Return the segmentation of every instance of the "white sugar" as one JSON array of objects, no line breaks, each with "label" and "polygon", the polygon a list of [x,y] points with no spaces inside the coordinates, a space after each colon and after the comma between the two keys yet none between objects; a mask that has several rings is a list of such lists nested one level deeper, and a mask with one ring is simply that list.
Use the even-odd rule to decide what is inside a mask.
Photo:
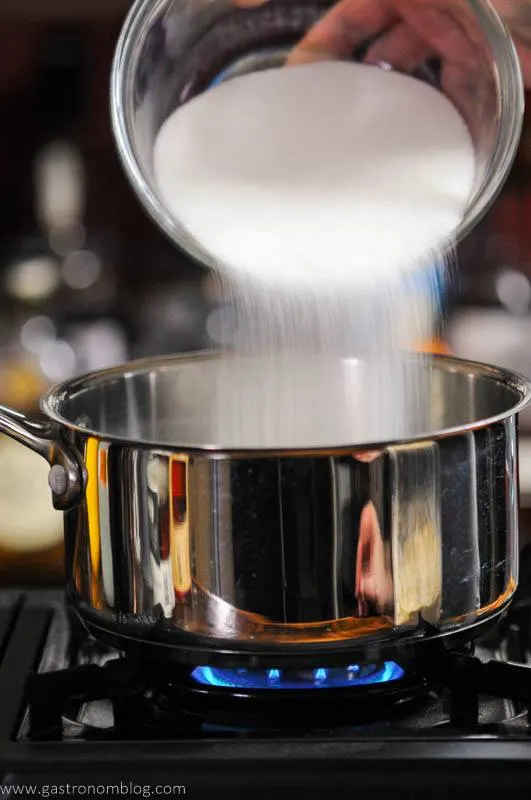
[{"label": "white sugar", "polygon": [[[238,322],[235,348],[261,357],[252,368],[252,382],[261,400],[253,405],[249,392],[250,364],[241,360],[242,381],[234,374],[234,361],[219,391],[218,444],[241,446],[319,445],[340,443],[406,435],[420,424],[421,388],[398,362],[398,353],[430,333],[434,304],[432,281],[434,255],[450,246],[473,190],[476,159],[469,131],[456,109],[443,94],[415,79],[372,66],[340,62],[321,62],[249,74],[223,83],[180,107],[161,127],[153,153],[156,182],[168,210],[216,264],[225,281]],[[339,366],[327,370],[328,391],[314,390],[323,377],[323,357],[338,365],[337,356],[347,354],[369,359],[381,369],[372,372],[370,401],[354,391]],[[310,354],[319,356],[314,373],[308,366]],[[277,354],[290,355],[288,370]],[[313,399],[304,407],[303,396]]]},{"label": "white sugar", "polygon": [[295,284],[360,284],[403,269],[408,270],[451,235],[461,220],[474,181],[475,159],[469,132],[458,112],[444,95],[418,80],[370,66],[339,62],[323,62],[298,67],[273,69],[239,77],[222,84],[179,108],[165,123],[158,135],[154,155],[155,178],[169,210],[216,260],[221,268],[272,283]]}]

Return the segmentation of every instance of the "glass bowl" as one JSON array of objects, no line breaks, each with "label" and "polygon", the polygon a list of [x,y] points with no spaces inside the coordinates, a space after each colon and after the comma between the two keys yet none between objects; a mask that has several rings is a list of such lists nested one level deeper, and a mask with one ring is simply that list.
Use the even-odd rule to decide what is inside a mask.
[{"label": "glass bowl", "polygon": [[[386,50],[390,30],[389,19],[375,20],[366,26],[368,0],[341,0],[338,4],[308,0],[217,0],[137,0],[125,21],[116,50],[111,82],[111,104],[113,128],[119,154],[129,179],[140,200],[157,225],[180,247],[208,267],[216,267],[214,259],[165,206],[153,177],[153,147],[159,128],[176,108],[220,82],[240,74],[294,63],[294,52],[302,61],[314,58],[365,61],[378,68],[395,69],[432,84],[452,100],[469,127],[476,153],[476,178],[468,206],[454,237],[459,242],[487,211],[505,181],[517,151],[523,121],[524,92],[518,57],[505,24],[486,0],[371,0],[373,12],[386,4],[393,6],[393,25],[400,25],[403,46]],[[350,27],[348,47],[322,43],[318,51],[304,45],[312,39],[308,35],[327,15],[339,13],[346,12]],[[407,51],[407,42],[415,42],[416,57]]]}]

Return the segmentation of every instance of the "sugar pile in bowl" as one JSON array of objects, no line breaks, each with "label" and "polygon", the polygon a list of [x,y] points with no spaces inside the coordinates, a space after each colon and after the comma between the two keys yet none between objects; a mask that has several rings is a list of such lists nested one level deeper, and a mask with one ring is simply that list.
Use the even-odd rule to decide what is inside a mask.
[{"label": "sugar pile in bowl", "polygon": [[164,123],[155,142],[154,167],[157,185],[167,209],[219,268],[237,325],[236,353],[219,372],[212,444],[228,447],[328,446],[406,438],[423,430],[427,389],[401,352],[430,333],[435,307],[433,267],[447,249],[467,207],[475,179],[475,152],[469,132],[457,110],[443,94],[419,80],[373,66],[342,62],[321,62],[285,68],[271,69],[234,78],[213,88],[180,107]]}]

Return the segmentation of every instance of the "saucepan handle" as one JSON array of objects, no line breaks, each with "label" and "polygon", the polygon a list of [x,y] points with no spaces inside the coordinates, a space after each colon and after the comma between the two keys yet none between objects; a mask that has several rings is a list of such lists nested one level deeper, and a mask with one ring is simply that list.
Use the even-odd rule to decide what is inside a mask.
[{"label": "saucepan handle", "polygon": [[83,496],[86,484],[86,471],[81,457],[72,445],[68,443],[61,426],[51,421],[33,419],[13,409],[0,405],[0,432],[10,437],[43,457],[50,465],[49,481],[54,507],[58,510],[66,510],[78,504]]}]

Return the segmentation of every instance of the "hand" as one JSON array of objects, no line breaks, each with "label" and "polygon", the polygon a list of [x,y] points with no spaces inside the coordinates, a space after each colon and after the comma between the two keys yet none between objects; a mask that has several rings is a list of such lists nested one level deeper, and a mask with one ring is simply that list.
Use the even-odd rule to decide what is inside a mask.
[{"label": "hand", "polygon": [[290,55],[289,62],[293,64],[323,59],[348,57],[355,49],[371,39],[375,40],[364,56],[365,63],[387,62],[397,69],[409,72],[417,68],[428,58],[437,56],[446,64],[450,62],[470,67],[474,64],[475,44],[468,33],[474,20],[465,0],[358,0],[339,0],[301,40]]},{"label": "hand", "polygon": [[[487,54],[477,36],[477,28],[472,9],[467,0],[339,0],[318,21],[295,47],[288,59],[289,64],[348,57],[359,46],[375,38],[364,57],[366,63],[386,62],[403,71],[413,71],[431,57],[438,57],[442,65],[442,81],[444,90],[462,110],[466,105],[466,92],[476,91],[481,84],[481,71],[486,65]],[[526,85],[531,87],[531,0],[491,0],[492,4],[505,20],[512,34],[520,57]],[[246,7],[260,5],[268,0],[234,0],[238,5]]]}]

